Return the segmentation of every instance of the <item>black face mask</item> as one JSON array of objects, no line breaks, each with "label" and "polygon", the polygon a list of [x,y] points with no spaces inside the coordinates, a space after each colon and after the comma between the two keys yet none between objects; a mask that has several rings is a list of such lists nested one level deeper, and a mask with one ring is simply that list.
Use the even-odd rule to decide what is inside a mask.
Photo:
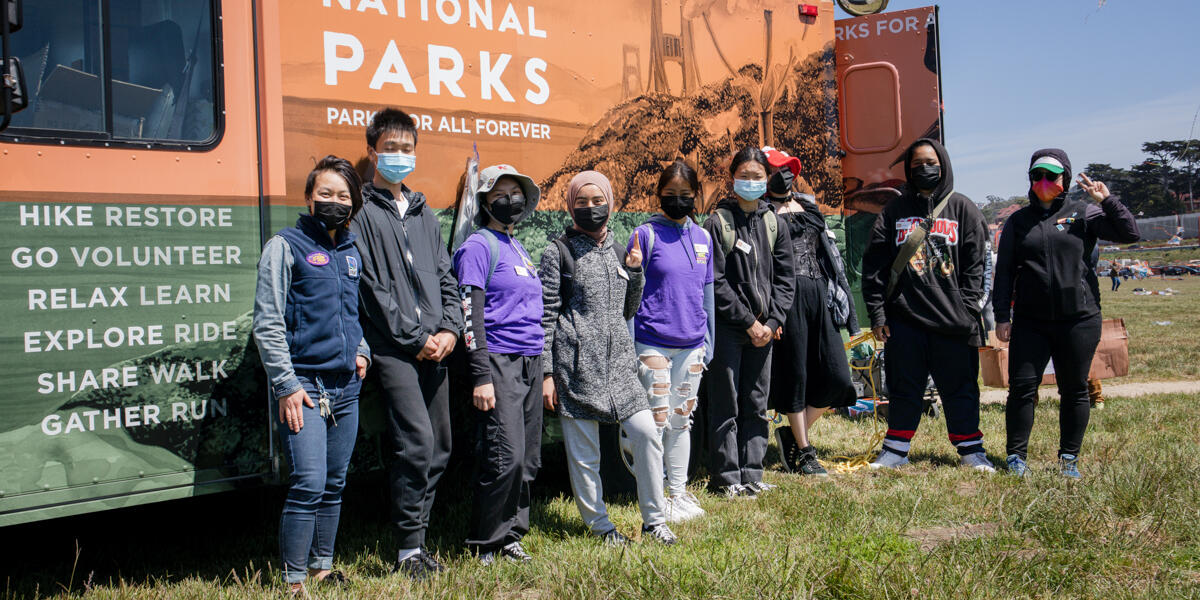
[{"label": "black face mask", "polygon": [[770,177],[768,183],[768,190],[770,194],[778,196],[783,196],[787,195],[791,192],[795,177],[788,168],[782,168]]},{"label": "black face mask", "polygon": [[574,208],[572,212],[574,223],[581,229],[588,232],[596,232],[603,228],[607,221],[609,216],[609,208],[607,204],[591,207]]},{"label": "black face mask", "polygon": [[916,185],[917,189],[929,191],[935,189],[941,178],[941,170],[939,165],[925,164],[911,169],[911,175],[912,183]]},{"label": "black face mask", "polygon": [[695,208],[695,198],[692,196],[660,196],[660,205],[664,213],[670,218],[676,220],[681,219],[691,214]]},{"label": "black face mask", "polygon": [[503,225],[512,225],[524,211],[525,207],[525,201],[523,196],[519,194],[507,195],[498,197],[492,200],[491,205],[488,211],[490,215]]},{"label": "black face mask", "polygon": [[349,221],[352,211],[352,206],[350,205],[329,201],[313,201],[312,216],[322,223],[327,230],[332,230],[337,229],[343,226]]}]

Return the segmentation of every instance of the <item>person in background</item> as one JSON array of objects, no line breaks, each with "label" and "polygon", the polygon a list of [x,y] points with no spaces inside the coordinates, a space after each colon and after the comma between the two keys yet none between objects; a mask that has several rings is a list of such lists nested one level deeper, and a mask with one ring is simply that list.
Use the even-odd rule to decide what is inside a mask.
[{"label": "person in background", "polygon": [[962,466],[991,473],[995,470],[986,456],[979,427],[978,346],[983,344],[980,313],[986,294],[985,284],[987,227],[981,211],[968,197],[954,191],[953,170],[946,150],[938,141],[924,138],[913,143],[903,156],[907,183],[902,196],[889,201],[876,220],[863,262],[863,291],[875,338],[886,343],[884,366],[889,395],[888,428],[881,454],[870,464],[872,468],[895,468],[908,464],[908,452],[920,420],[928,378],[931,374],[943,404],[949,438],[959,453]]},{"label": "person in background", "polygon": [[282,230],[265,243],[259,264],[252,330],[279,412],[281,444],[291,468],[287,495],[280,521],[280,544],[284,579],[293,595],[306,595],[304,583],[309,576],[321,582],[342,584],[347,580],[342,572],[331,570],[346,474],[357,436],[359,390],[371,357],[358,320],[358,286],[360,258],[354,244],[355,236],[345,225],[362,206],[359,176],[347,160],[327,155],[309,174],[304,188],[308,214],[302,214],[294,227]]},{"label": "person in background", "polygon": [[499,556],[516,563],[532,560],[520,542],[529,529],[530,487],[539,467],[542,426],[541,384],[543,372],[542,287],[531,258],[514,235],[515,225],[536,210],[541,193],[532,179],[503,164],[482,169],[476,198],[480,208],[477,220],[481,228],[465,240],[452,259],[460,287],[466,328],[464,336],[474,388],[473,403],[476,413],[478,440],[471,524],[467,543],[485,564],[492,564]]},{"label": "person in background", "polygon": [[775,412],[787,415],[789,425],[775,429],[784,467],[787,471],[807,475],[828,476],[827,472],[820,464],[808,435],[811,425],[830,409],[854,405],[857,399],[839,329],[844,327],[852,337],[858,334],[859,326],[844,266],[834,238],[807,183],[800,174],[802,166],[799,159],[772,148],[764,148],[770,167],[767,196],[789,232],[793,257],[795,294],[780,336],[774,344],[770,395]]},{"label": "person in background", "polygon": [[629,440],[633,458],[639,505],[643,521],[642,536],[668,546],[678,541],[666,522],[663,493],[663,444],[637,373],[637,358],[627,322],[639,307],[644,284],[641,248],[636,238],[627,253],[607,226],[614,205],[610,180],[596,171],[582,171],[570,181],[565,202],[574,224],[543,251],[539,273],[543,286],[544,355],[552,358],[543,362],[543,401],[546,409],[559,412],[573,496],[582,518],[592,533],[610,545],[622,545],[628,541],[610,521],[603,498],[599,424],[618,424]]},{"label": "person in background", "polygon": [[457,284],[437,217],[422,195],[401,183],[416,167],[417,128],[409,115],[392,107],[377,112],[366,129],[367,155],[374,168],[374,179],[363,186],[364,206],[351,223],[362,258],[361,283],[361,316],[363,331],[373,351],[387,413],[387,428],[393,446],[389,476],[392,506],[391,516],[400,546],[393,569],[415,580],[443,571],[443,567],[424,546],[437,484],[446,468],[452,448],[445,359],[453,349],[464,322]]},{"label": "person in background", "polygon": [[634,340],[639,362],[638,374],[646,393],[654,421],[663,437],[664,458],[669,496],[665,500],[666,519],[671,522],[691,519],[705,514],[697,499],[686,487],[691,444],[692,413],[696,407],[701,378],[706,364],[711,358],[715,321],[713,292],[712,241],[705,230],[692,220],[697,198],[704,197],[696,171],[683,160],[676,160],[661,171],[655,191],[662,212],[634,230],[626,253],[631,253],[635,244],[643,249],[644,290],[634,321]]},{"label": "person in background", "polygon": [[1111,291],[1118,291],[1121,283],[1121,276],[1119,271],[1114,263],[1110,268],[1108,275],[1111,280]]},{"label": "person in background", "polygon": [[1033,424],[1039,384],[1048,362],[1053,359],[1060,400],[1059,467],[1063,476],[1079,479],[1078,458],[1090,415],[1088,373],[1102,331],[1097,278],[1092,257],[1098,238],[1126,244],[1139,240],[1137,224],[1129,210],[1110,193],[1106,185],[1081,174],[1077,182],[1091,202],[1067,199],[1066,188],[1071,180],[1071,165],[1066,153],[1058,149],[1045,149],[1034,152],[1029,165],[1030,204],[1018,211],[1006,223],[1001,236],[996,280],[997,336],[1009,344],[1009,390],[1006,411],[1008,467],[1014,475],[1023,476],[1027,473],[1027,445]]},{"label": "person in background", "polygon": [[735,154],[730,165],[733,195],[721,200],[704,226],[715,245],[713,259],[716,324],[713,356],[706,379],[709,394],[706,412],[708,418],[710,490],[729,498],[753,498],[776,487],[763,481],[763,461],[767,450],[768,422],[766,415],[770,386],[772,341],[781,331],[794,296],[792,245],[789,231],[765,200],[770,165],[760,148],[746,147]]}]

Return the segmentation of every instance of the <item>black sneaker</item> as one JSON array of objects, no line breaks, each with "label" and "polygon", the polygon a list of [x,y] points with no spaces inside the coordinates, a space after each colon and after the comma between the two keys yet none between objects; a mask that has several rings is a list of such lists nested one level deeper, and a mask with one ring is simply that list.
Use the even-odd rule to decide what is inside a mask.
[{"label": "black sneaker", "polygon": [[428,568],[434,573],[441,573],[445,571],[445,567],[436,560],[433,555],[428,552],[425,548],[422,547],[418,555]]},{"label": "black sneaker", "polygon": [[606,546],[622,546],[628,544],[629,540],[624,536],[614,527],[612,530],[602,534],[598,534],[598,536]]},{"label": "black sneaker", "polygon": [[513,542],[504,546],[500,551],[501,555],[514,562],[525,562],[532,561],[533,557],[526,552],[521,545],[520,542]]},{"label": "black sneaker", "polygon": [[803,452],[800,459],[799,472],[804,475],[812,475],[822,477],[828,477],[828,472],[820,464],[817,458],[815,450],[810,447],[807,452]]},{"label": "black sneaker", "polygon": [[665,546],[671,546],[677,543],[678,539],[665,523],[661,523],[656,525],[642,527],[642,533],[644,538],[653,540],[658,542]]},{"label": "black sneaker", "polygon": [[325,586],[344,587],[348,582],[348,578],[341,570],[333,570],[324,577],[318,580],[319,584]]},{"label": "black sneaker", "polygon": [[423,557],[423,553],[420,552],[403,560],[397,560],[392,570],[393,574],[400,573],[415,581],[424,580],[437,573],[426,561]]},{"label": "black sneaker", "polygon": [[790,426],[785,425],[775,429],[775,436],[780,449],[781,460],[782,466],[785,472],[793,473],[800,472],[801,466],[801,452],[799,447],[792,434]]}]

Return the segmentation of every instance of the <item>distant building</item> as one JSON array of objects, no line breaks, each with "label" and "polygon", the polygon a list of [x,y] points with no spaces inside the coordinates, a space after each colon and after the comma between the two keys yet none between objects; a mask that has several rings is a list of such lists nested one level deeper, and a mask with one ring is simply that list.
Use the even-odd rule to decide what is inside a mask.
[{"label": "distant building", "polygon": [[1017,211],[1021,209],[1024,206],[1020,204],[1012,204],[1000,210],[996,215],[994,221],[997,226],[1002,226],[1007,219],[1009,217]]}]

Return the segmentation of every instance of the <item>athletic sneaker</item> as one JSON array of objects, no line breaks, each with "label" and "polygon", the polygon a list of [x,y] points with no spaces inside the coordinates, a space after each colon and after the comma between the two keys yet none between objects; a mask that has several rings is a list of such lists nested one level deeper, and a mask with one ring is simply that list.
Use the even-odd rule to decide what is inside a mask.
[{"label": "athletic sneaker", "polygon": [[701,507],[696,496],[689,491],[686,490],[677,496],[677,501],[682,504],[686,504],[695,517],[699,517],[705,515],[706,511]]},{"label": "athletic sneaker", "polygon": [[775,429],[774,433],[780,450],[781,460],[782,466],[785,472],[795,473],[800,472],[802,456],[801,450],[792,433],[790,426],[782,426]]},{"label": "athletic sneaker", "polygon": [[661,523],[653,526],[643,526],[642,533],[644,538],[656,541],[665,546],[671,546],[677,543],[678,539],[665,523]]},{"label": "athletic sneaker", "polygon": [[757,495],[757,491],[741,484],[737,483],[718,487],[714,491],[717,495],[721,495],[727,499],[754,499]]},{"label": "athletic sneaker", "polygon": [[1007,457],[1006,462],[1009,471],[1014,475],[1022,478],[1026,476],[1028,469],[1027,462],[1018,455],[1012,454]]},{"label": "athletic sneaker", "polygon": [[810,448],[808,452],[802,452],[799,467],[799,472],[804,475],[811,475],[821,477],[828,477],[828,471],[822,466],[817,458],[815,450]]},{"label": "athletic sneaker", "polygon": [[614,547],[617,546],[623,546],[629,542],[628,538],[624,537],[615,527],[604,534],[598,534],[598,536],[606,546]]},{"label": "athletic sneaker", "polygon": [[1078,469],[1078,461],[1077,456],[1068,454],[1062,454],[1060,457],[1060,469],[1063,476],[1073,479],[1081,479],[1081,474]]},{"label": "athletic sneaker", "polygon": [[528,562],[533,560],[533,557],[527,553],[519,542],[513,542],[506,545],[500,550],[500,554],[509,560],[515,562]]},{"label": "athletic sneaker", "polygon": [[757,482],[751,482],[747,484],[744,484],[744,487],[753,490],[756,494],[756,495],[765,493],[773,490],[779,486],[760,481]]},{"label": "athletic sneaker", "polygon": [[880,452],[879,456],[872,462],[868,465],[872,469],[894,469],[909,464],[908,456],[902,456],[896,453],[885,450]]},{"label": "athletic sneaker", "polygon": [[675,523],[687,521],[700,515],[692,510],[692,506],[680,497],[674,496],[669,496],[664,499],[664,512],[668,522]]},{"label": "athletic sneaker", "polygon": [[993,465],[983,452],[977,452],[961,456],[960,461],[961,466],[971,468],[978,471],[989,473],[995,473],[996,471]]}]

